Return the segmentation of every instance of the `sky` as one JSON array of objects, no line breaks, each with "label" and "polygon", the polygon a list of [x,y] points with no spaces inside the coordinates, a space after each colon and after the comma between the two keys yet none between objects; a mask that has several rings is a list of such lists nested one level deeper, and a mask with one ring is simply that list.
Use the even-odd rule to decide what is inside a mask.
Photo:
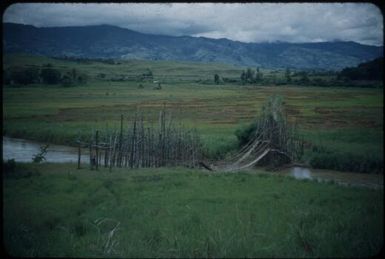
[{"label": "sky", "polygon": [[136,3],[82,4],[56,3],[20,3],[9,6],[3,14],[3,22],[9,22],[33,25],[39,27],[74,26],[109,24],[145,33],[179,36],[185,35],[192,36],[201,36],[211,38],[224,38],[244,42],[273,42],[277,41],[292,42],[354,41],[362,44],[383,46],[383,17],[381,11],[375,5],[368,3],[224,3],[181,3],[153,4]]}]

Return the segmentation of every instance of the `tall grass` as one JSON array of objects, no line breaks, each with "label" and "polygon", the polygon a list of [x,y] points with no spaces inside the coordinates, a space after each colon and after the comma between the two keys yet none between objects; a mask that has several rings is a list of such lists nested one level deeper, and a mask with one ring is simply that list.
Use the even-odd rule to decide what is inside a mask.
[{"label": "tall grass", "polygon": [[367,257],[377,254],[383,245],[383,190],[373,190],[355,187],[344,187],[333,184],[301,181],[286,177],[263,174],[210,174],[195,170],[181,168],[152,170],[148,169],[132,170],[114,169],[111,173],[102,169],[96,172],[86,169],[76,170],[74,164],[16,164],[16,170],[3,176],[3,235],[6,252],[15,256],[126,257],[232,257]]},{"label": "tall grass", "polygon": [[327,169],[365,173],[383,173],[383,146],[378,143],[383,143],[383,131],[372,129],[355,128],[353,129],[317,131],[303,133],[309,142],[310,138],[312,145],[308,148],[304,158],[313,168]]},{"label": "tall grass", "polygon": [[310,165],[315,168],[324,169],[330,169],[334,170],[355,172],[366,173],[383,173],[384,165],[383,157],[377,154],[369,154],[363,155],[348,153],[341,153],[321,148],[314,147],[312,152],[310,156]]}]

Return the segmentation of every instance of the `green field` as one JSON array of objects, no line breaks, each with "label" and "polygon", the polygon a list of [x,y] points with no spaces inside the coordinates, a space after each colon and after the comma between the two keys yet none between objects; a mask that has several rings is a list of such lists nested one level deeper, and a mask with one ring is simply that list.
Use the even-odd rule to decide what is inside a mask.
[{"label": "green field", "polygon": [[[217,159],[223,157],[226,153],[237,148],[237,141],[234,131],[251,123],[268,97],[275,94],[283,96],[289,120],[297,122],[306,141],[306,151],[303,161],[318,167],[326,166],[331,169],[368,172],[382,172],[383,156],[383,89],[374,89],[339,87],[317,87],[262,85],[242,85],[238,83],[226,83],[214,84],[213,79],[216,73],[222,78],[238,79],[243,68],[217,64],[207,64],[158,61],[122,61],[117,64],[110,64],[94,61],[69,61],[23,55],[11,55],[4,58],[5,68],[16,66],[33,66],[38,67],[50,63],[55,68],[64,72],[74,69],[89,76],[88,84],[71,87],[40,85],[3,87],[3,135],[63,144],[73,144],[77,136],[89,136],[93,129],[117,128],[122,113],[127,121],[132,119],[136,111],[143,113],[148,122],[156,123],[159,112],[164,106],[177,121],[181,121],[185,126],[197,128],[202,138],[208,159]],[[135,78],[146,72],[149,68],[155,76],[152,80],[139,81]],[[275,76],[279,78],[284,76],[284,71],[262,70],[264,77]],[[153,80],[161,81],[163,90],[155,90]],[[99,77],[100,72],[105,74],[104,78]],[[115,81],[125,76],[128,78]],[[349,160],[355,161],[351,166]]]},{"label": "green field", "polygon": [[354,187],[345,187],[332,183],[319,183],[311,181],[302,181],[280,175],[271,175],[264,173],[213,174],[191,169],[181,168],[144,169],[127,171],[122,169],[91,171],[87,169],[76,170],[73,164],[16,164],[14,171],[6,171],[3,177],[3,238],[6,250],[10,255],[26,257],[126,257],[142,258],[149,257],[178,258],[197,257],[202,258],[215,257],[367,257],[376,255],[383,246],[383,191]]},{"label": "green field", "polygon": [[[3,163],[3,237],[6,251],[13,256],[110,257],[155,257],[172,258],[200,257],[366,257],[377,254],[383,246],[383,187],[378,190],[304,180],[300,181],[281,174],[268,174],[261,169],[233,174],[225,173],[210,173],[185,167],[148,169],[120,169],[92,171],[87,168],[77,170],[74,164],[17,164],[14,169],[11,161]],[[63,74],[74,69],[88,77],[88,83],[72,86],[36,84],[30,85],[3,85],[3,136],[17,137],[51,143],[74,145],[77,138],[90,136],[94,130],[118,128],[122,113],[127,125],[137,112],[142,113],[147,124],[157,124],[159,112],[164,109],[171,113],[175,121],[197,129],[202,139],[206,159],[216,162],[239,149],[235,131],[247,127],[259,114],[262,106],[270,95],[282,95],[289,121],[297,123],[305,141],[305,153],[301,161],[317,168],[369,173],[383,173],[383,89],[336,87],[312,87],[274,84],[244,85],[236,81],[244,68],[215,64],[155,61],[121,61],[109,64],[101,61],[71,61],[24,55],[5,55],[3,67],[41,67],[49,63]],[[284,71],[261,69],[265,78],[284,78]],[[150,69],[154,77],[148,81],[139,78]],[[214,73],[229,80],[214,84]],[[153,81],[160,81],[163,89],[155,91]]]}]

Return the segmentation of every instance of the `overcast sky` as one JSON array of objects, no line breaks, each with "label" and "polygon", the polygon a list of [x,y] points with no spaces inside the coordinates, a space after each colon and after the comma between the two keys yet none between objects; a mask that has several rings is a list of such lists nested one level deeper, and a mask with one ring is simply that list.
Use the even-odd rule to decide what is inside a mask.
[{"label": "overcast sky", "polygon": [[40,27],[89,25],[108,24],[130,29],[146,33],[171,35],[178,36],[182,35],[201,36],[212,38],[225,38],[245,42],[267,42],[277,41],[300,42],[317,42],[338,40],[351,41],[372,45],[383,45],[383,18],[381,12],[376,6],[371,4],[343,3],[326,4],[322,3],[297,3],[293,4],[283,3],[271,3],[233,4],[205,3],[141,4],[137,3],[127,4],[28,4],[13,4],[4,13],[3,22],[10,22],[34,25]]}]

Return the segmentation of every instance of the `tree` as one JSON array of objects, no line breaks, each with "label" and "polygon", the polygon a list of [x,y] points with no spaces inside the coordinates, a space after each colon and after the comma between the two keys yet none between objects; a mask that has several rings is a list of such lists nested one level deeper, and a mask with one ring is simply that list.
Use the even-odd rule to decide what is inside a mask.
[{"label": "tree", "polygon": [[81,74],[77,76],[77,82],[80,84],[86,84],[88,80],[88,78],[87,74]]},{"label": "tree", "polygon": [[246,75],[246,81],[250,83],[252,83],[254,80],[254,72],[251,68],[247,68]]},{"label": "tree", "polygon": [[53,67],[49,65],[47,66],[41,70],[40,76],[41,76],[43,82],[47,84],[56,84],[60,83],[61,79],[61,74],[57,69],[51,68]]},{"label": "tree", "polygon": [[301,77],[299,81],[301,84],[308,84],[310,81],[306,72],[304,70],[301,74]]},{"label": "tree", "polygon": [[256,73],[255,82],[261,82],[263,77],[263,75],[259,68],[257,68]]},{"label": "tree", "polygon": [[289,68],[286,68],[285,75],[287,83],[290,83],[291,81],[291,73]]},{"label": "tree", "polygon": [[39,69],[35,67],[11,67],[9,73],[7,80],[10,83],[20,84],[25,85],[29,84],[38,83],[40,79],[39,76]]},{"label": "tree", "polygon": [[242,71],[241,76],[241,81],[243,85],[245,84],[246,80],[246,75],[245,71]]},{"label": "tree", "polygon": [[214,75],[214,80],[215,84],[219,84],[219,75],[217,74]]},{"label": "tree", "polygon": [[62,82],[63,86],[72,86],[78,84],[83,84],[87,83],[88,77],[87,75],[83,73],[80,73],[75,69],[74,68],[64,74],[61,79],[61,84]]},{"label": "tree", "polygon": [[74,81],[75,82],[77,77],[77,73],[76,69],[73,68],[71,71],[72,81]]},{"label": "tree", "polygon": [[64,86],[72,86],[74,83],[74,81],[72,77],[71,73],[67,72],[69,73],[67,73],[64,75],[63,76],[61,80],[61,82],[63,85]]},{"label": "tree", "polygon": [[338,72],[338,77],[341,79],[358,80],[382,80],[383,76],[383,60],[382,58],[378,58],[376,59],[368,62],[362,63],[355,67],[350,67],[343,69],[339,74]]}]

